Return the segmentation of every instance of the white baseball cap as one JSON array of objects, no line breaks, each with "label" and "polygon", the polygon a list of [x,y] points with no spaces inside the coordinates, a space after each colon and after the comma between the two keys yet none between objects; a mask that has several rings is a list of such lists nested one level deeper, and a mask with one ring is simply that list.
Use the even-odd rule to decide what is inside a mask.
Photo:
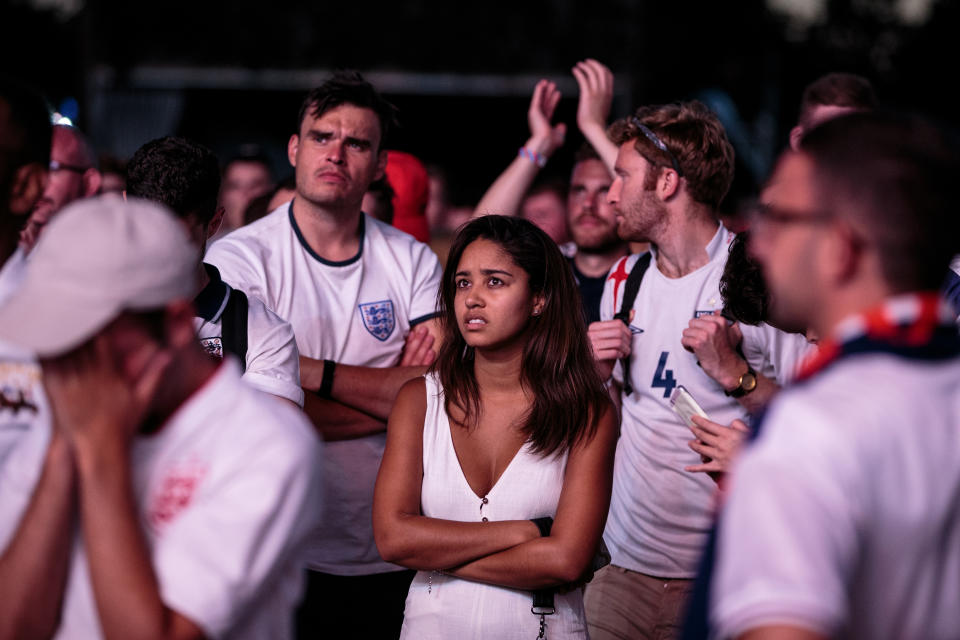
[{"label": "white baseball cap", "polygon": [[39,358],[60,355],[84,343],[125,310],[142,311],[158,309],[175,300],[192,298],[196,295],[199,250],[190,240],[185,225],[159,204],[137,199],[124,199],[112,194],[73,202],[59,212],[47,226],[28,258],[25,277],[19,288],[0,309],[0,338],[34,351]]}]

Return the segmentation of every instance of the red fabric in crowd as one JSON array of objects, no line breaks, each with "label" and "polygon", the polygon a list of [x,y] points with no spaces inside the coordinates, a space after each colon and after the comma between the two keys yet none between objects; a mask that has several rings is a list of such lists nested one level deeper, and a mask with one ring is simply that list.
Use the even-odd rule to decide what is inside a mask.
[{"label": "red fabric in crowd", "polygon": [[414,156],[408,153],[389,150],[386,171],[387,179],[395,194],[392,200],[394,211],[393,226],[412,235],[418,240],[425,243],[430,241],[430,234],[425,212],[428,199],[429,187],[428,174],[423,164]]}]

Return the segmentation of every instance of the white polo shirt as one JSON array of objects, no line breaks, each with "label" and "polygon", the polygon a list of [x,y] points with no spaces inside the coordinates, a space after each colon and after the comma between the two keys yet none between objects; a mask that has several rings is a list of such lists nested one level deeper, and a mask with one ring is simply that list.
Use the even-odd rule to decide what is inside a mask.
[{"label": "white polo shirt", "polygon": [[[319,443],[308,420],[297,410],[254,391],[241,382],[237,363],[229,357],[212,378],[180,407],[157,434],[136,437],[131,452],[134,497],[164,604],[196,623],[211,638],[291,638],[293,612],[301,596],[305,543],[319,516]],[[18,460],[8,460],[2,469],[4,480],[0,485],[0,522],[4,531],[0,541],[5,546],[18,525],[38,477],[50,433],[49,427],[32,431],[21,445],[33,455],[35,468],[28,468]],[[102,637],[82,539],[76,534],[57,638],[84,639]]]},{"label": "white polo shirt", "polygon": [[770,407],[759,438],[744,453],[731,473],[729,495],[720,519],[717,560],[712,587],[711,622],[725,639],[765,624],[795,625],[832,637],[875,639],[918,638],[929,640],[959,637],[960,627],[960,361],[921,362],[879,353],[843,357],[812,379],[780,394]]},{"label": "white polo shirt", "polygon": [[[363,214],[359,254],[348,260],[337,262],[326,260],[311,250],[295,224],[289,202],[265,217],[236,231],[211,246],[205,259],[219,268],[224,279],[265,302],[270,309],[292,324],[300,354],[314,359],[327,359],[350,365],[389,367],[398,364],[406,337],[413,325],[436,316],[436,304],[441,275],[440,264],[430,248],[407,234]],[[314,542],[309,564],[312,569],[338,575],[364,575],[401,569],[381,560],[373,539],[372,524],[373,489],[385,442],[385,433],[326,444],[324,451],[324,478],[327,489],[321,526]]]},{"label": "white polo shirt", "polygon": [[[713,421],[724,424],[746,417],[746,410],[699,367],[696,356],[681,345],[682,332],[692,318],[722,310],[723,303],[718,286],[734,235],[721,226],[706,248],[710,262],[682,278],[667,278],[657,268],[654,254],[634,302],[633,336],[630,372],[633,393],[622,396],[622,427],[616,451],[612,500],[604,536],[614,565],[664,578],[693,578],[712,520],[716,485],[706,474],[686,472],[684,467],[700,463],[699,455],[687,446],[693,434],[670,407],[669,396],[677,385],[684,385]],[[757,327],[742,325],[744,354],[755,371],[781,383],[790,378],[808,346],[803,336],[787,334],[764,324]],[[601,302],[601,320],[611,320],[622,303],[625,278],[640,256],[636,254],[618,261],[610,272]],[[622,382],[622,369],[618,362],[614,375]]]},{"label": "white polo shirt", "polygon": [[[302,407],[304,400],[303,391],[300,385],[299,364],[299,355],[292,326],[267,308],[262,301],[253,296],[248,296],[247,331],[247,348],[242,379],[252,386],[264,392],[288,399]],[[194,301],[197,313],[194,323],[201,344],[208,353],[219,358],[223,357],[222,317],[233,291],[229,284],[222,281],[216,268],[205,264],[210,280]]]}]

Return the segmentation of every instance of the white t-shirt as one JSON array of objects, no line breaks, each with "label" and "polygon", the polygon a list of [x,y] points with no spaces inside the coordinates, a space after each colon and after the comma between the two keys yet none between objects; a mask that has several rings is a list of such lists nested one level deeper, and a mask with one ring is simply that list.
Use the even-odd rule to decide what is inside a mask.
[{"label": "white t-shirt", "polygon": [[734,467],[728,500],[721,516],[710,619],[726,638],[760,625],[774,623],[796,625],[833,637],[882,639],[889,638],[958,638],[960,627],[960,361],[927,363],[881,354],[864,354],[837,361],[814,378],[778,396],[769,410],[759,437]]},{"label": "white t-shirt", "polygon": [[[19,512],[26,508],[33,487],[38,478],[49,439],[51,415],[42,383],[41,369],[33,354],[12,343],[0,340],[0,488],[9,486],[18,490],[6,494],[0,505],[0,513]],[[18,248],[0,270],[0,305],[4,304],[20,285],[24,277],[25,257],[22,248]],[[0,549],[4,548],[16,528],[16,520],[0,518]],[[45,435],[40,438],[30,436],[38,432]]]},{"label": "white t-shirt", "polygon": [[[677,385],[683,385],[713,421],[724,424],[746,417],[744,408],[698,366],[696,356],[681,345],[682,332],[693,318],[723,309],[719,284],[733,235],[721,226],[706,248],[710,262],[690,274],[672,280],[657,270],[655,254],[641,284],[634,306],[632,354],[630,359],[632,394],[622,396],[622,427],[616,451],[612,500],[604,537],[615,565],[654,576],[670,578],[693,578],[712,520],[716,484],[706,474],[686,472],[684,467],[700,463],[700,457],[687,446],[693,434],[670,407],[669,396]],[[781,382],[789,378],[808,347],[803,336],[786,334],[764,324],[757,327],[742,325],[743,339],[742,349],[750,365],[759,373]],[[625,278],[640,256],[635,254],[617,262],[610,273],[601,302],[601,320],[611,320],[621,305]],[[618,363],[615,375],[622,380],[622,369]]]},{"label": "white t-shirt", "polygon": [[[292,217],[292,203],[283,205],[264,218],[234,232],[211,246],[205,260],[217,266],[224,278],[245,292],[261,298],[270,309],[292,324],[301,356],[358,366],[389,367],[397,364],[411,326],[435,316],[441,269],[435,254],[424,244],[405,233],[365,215],[361,217],[362,239],[359,255],[342,262],[331,262],[315,254],[304,241]],[[401,569],[380,559],[371,530],[373,489],[385,442],[385,433],[330,443],[324,449],[325,502],[321,525],[308,563],[312,569],[338,575],[363,575]]]},{"label": "white t-shirt", "polygon": [[[131,452],[134,497],[164,604],[196,623],[210,638],[292,638],[292,614],[302,594],[302,570],[306,541],[319,516],[319,442],[305,417],[298,411],[252,390],[240,381],[238,364],[229,357],[212,378],[180,407],[156,435],[136,437]],[[57,639],[85,639],[102,637],[82,539],[76,535]],[[4,546],[20,521],[39,474],[39,468],[28,469],[16,459],[3,465],[4,482],[0,484],[0,521],[5,529]],[[21,444],[41,465],[51,430],[37,429]]]},{"label": "white t-shirt", "polygon": [[[299,357],[292,326],[267,308],[262,301],[253,296],[248,296],[247,331],[247,347],[243,380],[261,391],[288,399],[302,407],[304,402],[303,390],[300,386]],[[230,286],[221,280],[215,268],[207,265],[211,280],[195,300],[198,316],[194,318],[195,327],[202,346],[210,354],[219,358],[223,356],[222,316],[233,290]]]}]

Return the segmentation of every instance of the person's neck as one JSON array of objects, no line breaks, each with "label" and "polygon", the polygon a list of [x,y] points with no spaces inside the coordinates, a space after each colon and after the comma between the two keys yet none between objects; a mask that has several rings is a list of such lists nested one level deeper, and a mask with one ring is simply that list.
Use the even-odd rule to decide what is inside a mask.
[{"label": "person's neck", "polygon": [[837,330],[843,322],[852,316],[864,313],[880,306],[888,299],[898,294],[889,289],[885,284],[877,280],[868,280],[860,279],[857,284],[852,284],[829,296],[813,309],[814,315],[811,326],[821,338],[835,337]]},{"label": "person's neck", "polygon": [[490,351],[486,350],[476,350],[474,360],[474,371],[478,386],[482,395],[493,394],[516,394],[520,389],[520,385],[522,366],[522,345]]},{"label": "person's neck", "polygon": [[709,208],[694,204],[683,210],[677,215],[672,215],[669,224],[659,238],[651,239],[651,243],[656,249],[657,268],[665,277],[676,279],[687,275],[708,263],[710,258],[706,248],[719,229],[719,223]]},{"label": "person's neck", "polygon": [[602,250],[594,251],[584,251],[579,249],[573,258],[577,269],[585,276],[594,278],[603,276],[607,274],[617,260],[628,254],[628,247],[624,244],[616,244]]},{"label": "person's neck", "polygon": [[294,198],[292,205],[294,217],[303,237],[314,253],[329,261],[338,262],[352,259],[360,250],[360,219],[362,215],[360,202],[340,207],[318,205],[298,196]]},{"label": "person's neck", "polygon": [[156,433],[162,429],[170,418],[199,390],[214,376],[222,362],[214,359],[201,349],[198,343],[190,346],[174,358],[169,370],[176,371],[178,375],[166,376],[166,387],[158,400],[157,405],[140,432],[147,434]]},{"label": "person's neck", "polygon": [[197,293],[203,291],[210,282],[210,278],[205,268],[202,259],[198,264],[197,272],[197,276],[198,286]]}]

